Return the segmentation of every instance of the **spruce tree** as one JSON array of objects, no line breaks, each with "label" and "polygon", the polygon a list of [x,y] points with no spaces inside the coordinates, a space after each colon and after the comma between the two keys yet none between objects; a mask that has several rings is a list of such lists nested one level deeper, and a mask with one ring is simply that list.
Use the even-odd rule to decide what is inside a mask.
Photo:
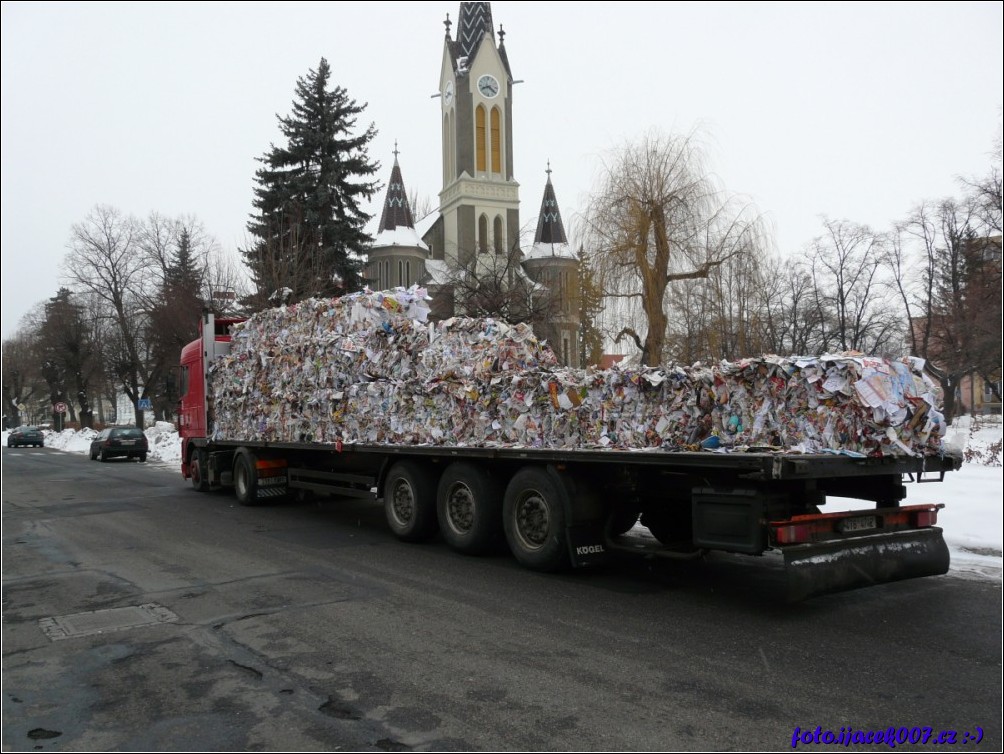
[{"label": "spruce tree", "polygon": [[181,227],[178,234],[177,247],[165,272],[165,289],[179,289],[189,293],[195,297],[199,296],[201,285],[202,272],[194,257],[191,234],[188,228]]},{"label": "spruce tree", "polygon": [[359,205],[376,193],[378,182],[368,179],[379,170],[379,164],[369,160],[367,146],[377,133],[373,124],[360,134],[354,133],[357,119],[367,105],[356,103],[341,86],[329,89],[330,68],[324,57],[317,68],[298,80],[291,116],[278,118],[280,129],[287,142],[285,146],[273,146],[259,161],[263,165],[256,173],[254,211],[247,226],[253,240],[250,248],[242,251],[258,291],[257,302],[260,306],[274,291],[289,289],[292,293],[283,300],[293,301],[312,296],[336,295],[361,288],[362,251],[370,240],[364,229],[370,217]]},{"label": "spruce tree", "polygon": [[580,284],[579,310],[580,334],[580,362],[583,366],[598,364],[603,356],[603,336],[598,324],[598,320],[603,310],[603,297],[601,288],[590,259],[581,246],[578,252]]}]

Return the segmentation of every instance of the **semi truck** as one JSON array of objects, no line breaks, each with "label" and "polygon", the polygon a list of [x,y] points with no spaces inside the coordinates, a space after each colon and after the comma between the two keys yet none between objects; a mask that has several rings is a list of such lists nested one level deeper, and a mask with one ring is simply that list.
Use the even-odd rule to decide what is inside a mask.
[{"label": "semi truck", "polygon": [[[704,449],[648,452],[595,448],[548,448],[322,441],[310,437],[261,439],[225,435],[214,427],[211,401],[213,364],[230,352],[233,328],[245,319],[216,316],[207,310],[199,323],[199,337],[182,349],[179,430],[182,441],[182,474],[199,493],[231,487],[241,505],[252,506],[318,494],[338,498],[363,498],[382,503],[388,527],[399,540],[414,542],[440,535],[449,547],[474,556],[507,547],[520,565],[542,571],[594,566],[622,554],[689,560],[716,551],[752,556],[781,553],[789,602],[834,591],[948,572],[949,553],[937,521],[941,503],[905,504],[908,486],[939,481],[961,465],[961,456],[946,453],[868,456],[857,453],[792,453],[769,449],[724,453]],[[825,513],[821,510],[831,496],[873,502],[874,507]],[[641,526],[652,536],[636,536]]]}]

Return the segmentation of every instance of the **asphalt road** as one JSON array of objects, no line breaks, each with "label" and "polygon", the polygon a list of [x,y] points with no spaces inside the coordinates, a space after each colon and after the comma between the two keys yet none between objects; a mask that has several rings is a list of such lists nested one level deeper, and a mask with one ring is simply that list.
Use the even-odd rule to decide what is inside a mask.
[{"label": "asphalt road", "polygon": [[[51,449],[3,450],[3,750],[19,750],[790,750],[795,729],[862,732],[895,728],[956,732],[956,743],[904,745],[895,748],[1001,750],[1001,584],[945,576],[902,582],[786,605],[775,594],[779,573],[771,559],[722,558],[691,564],[638,562],[550,576],[523,570],[509,557],[464,558],[441,543],[401,544],[388,533],[379,505],[349,500],[243,509],[229,495],[192,492],[175,468],[122,460],[102,464]],[[982,741],[963,740],[980,726]]]}]

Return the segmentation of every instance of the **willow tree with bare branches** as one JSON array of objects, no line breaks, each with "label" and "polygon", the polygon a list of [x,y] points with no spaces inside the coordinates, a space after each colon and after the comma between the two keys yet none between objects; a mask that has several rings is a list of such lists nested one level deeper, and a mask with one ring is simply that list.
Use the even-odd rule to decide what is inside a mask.
[{"label": "willow tree with bare branches", "polygon": [[586,222],[588,241],[609,312],[614,310],[622,325],[614,340],[630,337],[641,352],[642,364],[657,365],[663,361],[667,344],[670,284],[679,281],[704,279],[726,262],[747,253],[757,253],[764,243],[760,218],[752,207],[726,192],[708,169],[705,154],[695,135],[679,136],[654,133],[621,147],[603,167],[600,189],[591,199]]}]

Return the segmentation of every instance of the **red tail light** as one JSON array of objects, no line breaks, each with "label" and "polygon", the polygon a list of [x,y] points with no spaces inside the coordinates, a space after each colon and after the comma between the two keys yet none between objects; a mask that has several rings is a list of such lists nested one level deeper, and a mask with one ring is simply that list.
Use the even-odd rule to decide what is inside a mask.
[{"label": "red tail light", "polygon": [[787,545],[827,540],[847,535],[930,527],[937,523],[937,513],[943,504],[905,506],[894,508],[878,509],[819,514],[796,515],[787,520],[770,522],[774,544]]},{"label": "red tail light", "polygon": [[793,525],[787,525],[777,526],[776,530],[776,540],[778,544],[795,544],[809,541],[811,532],[811,527],[807,525]]}]

